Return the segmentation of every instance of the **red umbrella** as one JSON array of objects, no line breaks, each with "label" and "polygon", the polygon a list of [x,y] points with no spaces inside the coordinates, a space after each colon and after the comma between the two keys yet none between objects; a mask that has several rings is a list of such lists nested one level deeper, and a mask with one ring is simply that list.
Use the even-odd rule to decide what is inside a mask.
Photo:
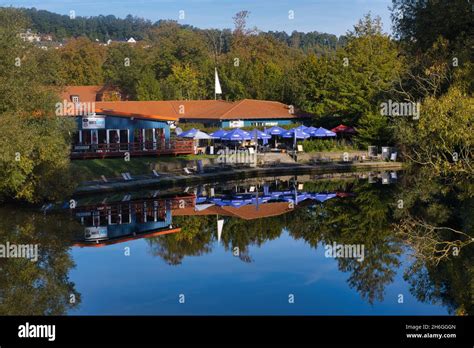
[{"label": "red umbrella", "polygon": [[355,134],[356,132],[356,130],[352,127],[341,124],[340,125],[330,130],[336,133],[349,134]]}]

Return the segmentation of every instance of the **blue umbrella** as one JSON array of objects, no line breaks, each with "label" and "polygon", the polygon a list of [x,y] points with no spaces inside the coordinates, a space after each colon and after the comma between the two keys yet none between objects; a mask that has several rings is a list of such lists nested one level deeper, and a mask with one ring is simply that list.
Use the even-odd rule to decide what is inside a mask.
[{"label": "blue umbrella", "polygon": [[309,128],[303,125],[301,125],[295,128],[296,129],[301,130],[305,132],[307,132],[307,128]]},{"label": "blue umbrella", "polygon": [[312,134],[311,135],[315,137],[336,137],[336,133],[321,127],[316,130],[317,131],[312,132]]},{"label": "blue umbrella", "polygon": [[300,129],[296,128],[295,128],[283,133],[282,137],[285,138],[286,138],[307,139],[308,137],[309,139],[310,135]]},{"label": "blue umbrella", "polygon": [[306,133],[311,135],[312,136],[313,134],[318,128],[312,126],[310,127],[309,127],[304,130],[305,132]]},{"label": "blue umbrella", "polygon": [[265,133],[257,129],[255,129],[250,132],[250,135],[253,140],[257,135],[257,139],[271,139],[271,135]]},{"label": "blue umbrella", "polygon": [[251,138],[250,134],[249,133],[238,128],[228,132],[220,138],[223,140],[237,141],[250,140]]},{"label": "blue umbrella", "polygon": [[281,127],[275,126],[266,130],[266,133],[273,136],[273,135],[277,135],[277,136],[281,135],[287,131]]},{"label": "blue umbrella", "polygon": [[194,128],[191,129],[183,132],[178,135],[180,137],[194,137],[194,135],[200,130],[198,130]]},{"label": "blue umbrella", "polygon": [[216,138],[220,138],[228,132],[222,129],[220,129],[210,134],[212,137]]}]

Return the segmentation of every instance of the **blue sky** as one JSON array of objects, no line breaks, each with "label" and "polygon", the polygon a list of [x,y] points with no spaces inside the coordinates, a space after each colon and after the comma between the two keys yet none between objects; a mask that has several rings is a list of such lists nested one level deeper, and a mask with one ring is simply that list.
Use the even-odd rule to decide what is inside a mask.
[{"label": "blue sky", "polygon": [[[130,14],[155,21],[161,19],[178,19],[179,11],[184,9],[185,19],[179,22],[192,25],[202,28],[229,28],[233,26],[232,17],[236,12],[244,9],[252,12],[247,26],[257,28],[265,31],[275,30],[291,32],[295,30],[307,32],[316,31],[342,35],[348,30],[366,13],[370,11],[375,15],[379,15],[382,19],[385,31],[391,33],[390,13],[388,8],[391,4],[391,0],[241,0],[237,1],[229,0],[0,0],[0,6],[34,7],[62,14],[68,14],[70,10],[74,10],[77,16],[114,15],[120,17]],[[288,19],[289,10],[294,11],[294,19]]]}]

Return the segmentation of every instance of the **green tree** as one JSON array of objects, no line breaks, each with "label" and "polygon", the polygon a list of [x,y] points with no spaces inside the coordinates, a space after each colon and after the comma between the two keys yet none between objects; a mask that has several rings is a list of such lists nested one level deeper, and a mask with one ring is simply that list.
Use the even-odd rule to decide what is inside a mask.
[{"label": "green tree", "polygon": [[473,173],[472,163],[473,157],[474,132],[473,125],[474,117],[472,111],[474,104],[474,98],[462,92],[456,87],[451,87],[447,94],[440,97],[428,97],[421,106],[421,112],[419,120],[400,120],[397,124],[397,136],[399,143],[403,144],[404,153],[411,161],[417,164],[430,167],[433,172],[439,175],[461,175],[467,178],[472,177]]},{"label": "green tree", "polygon": [[162,100],[162,94],[161,87],[159,81],[155,77],[153,72],[151,69],[147,69],[142,73],[142,77],[138,81],[136,90],[137,100]]},{"label": "green tree", "polygon": [[175,99],[179,100],[183,99],[190,100],[195,99],[199,99],[201,92],[198,77],[198,73],[188,64],[183,65],[174,65],[172,68],[172,73],[168,77],[165,82],[166,86],[166,99]]},{"label": "green tree", "polygon": [[38,65],[37,50],[17,37],[20,30],[26,26],[23,18],[14,9],[0,9],[0,74],[0,131],[2,135],[0,139],[0,200],[11,199],[18,199],[34,202],[60,197],[71,189],[71,183],[69,169],[69,146],[74,125],[73,120],[56,118],[55,113],[55,102],[59,99],[52,88],[44,86],[44,81],[49,78]]},{"label": "green tree", "polygon": [[378,146],[385,146],[392,143],[392,127],[387,117],[378,113],[372,113],[370,112],[363,115],[359,121],[357,129],[357,135],[355,139],[358,145],[364,148],[371,145]]},{"label": "green tree", "polygon": [[402,70],[402,63],[398,56],[399,52],[396,46],[386,34],[382,33],[381,28],[380,17],[373,18],[368,14],[354,26],[354,30],[348,33],[346,46],[337,50],[335,54],[331,53],[321,57],[310,55],[297,67],[293,75],[291,86],[297,105],[320,116],[331,115],[341,115],[341,121],[356,125],[361,116],[371,112],[377,112],[379,102],[384,99],[384,94],[392,88]]},{"label": "green tree", "polygon": [[102,46],[92,42],[86,38],[82,37],[77,39],[72,39],[59,51],[62,63],[62,75],[67,85],[98,85],[102,83],[102,77],[101,70],[105,57],[105,52]]},{"label": "green tree", "polygon": [[[139,81],[143,79],[148,73],[146,69],[150,62],[150,56],[140,45],[131,45],[123,43],[124,44],[114,44],[108,48],[106,59],[103,65],[103,74],[105,82],[111,85],[119,86],[123,92],[126,99],[136,100],[138,92],[137,91]],[[142,82],[142,95],[144,97],[143,84],[148,82]]]}]

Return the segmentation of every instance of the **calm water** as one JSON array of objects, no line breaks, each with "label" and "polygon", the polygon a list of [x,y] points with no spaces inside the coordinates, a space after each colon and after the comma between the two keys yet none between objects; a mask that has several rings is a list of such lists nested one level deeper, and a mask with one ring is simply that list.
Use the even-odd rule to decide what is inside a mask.
[{"label": "calm water", "polygon": [[[404,314],[408,315],[453,314],[461,304],[438,290],[451,281],[428,267],[413,267],[419,260],[406,242],[393,231],[398,199],[405,185],[401,172],[373,175],[360,174],[341,178],[282,177],[163,190],[127,193],[72,199],[59,206],[50,206],[43,212],[7,207],[0,208],[0,235],[2,243],[35,243],[39,245],[39,259],[36,263],[25,259],[0,259],[2,270],[0,277],[0,314],[69,314],[73,315],[124,314],[189,314],[193,315],[220,314],[264,314],[379,315]],[[328,246],[347,246],[353,254],[328,255]]]}]

